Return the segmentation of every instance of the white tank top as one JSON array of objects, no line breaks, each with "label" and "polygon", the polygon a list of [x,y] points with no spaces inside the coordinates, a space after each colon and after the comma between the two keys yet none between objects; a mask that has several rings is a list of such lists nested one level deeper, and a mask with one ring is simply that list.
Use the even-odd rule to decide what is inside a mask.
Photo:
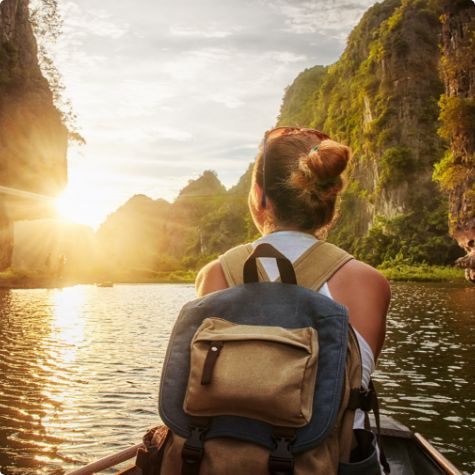
[{"label": "white tank top", "polygon": [[[252,244],[254,248],[259,244],[264,243],[269,243],[289,259],[293,263],[309,248],[318,240],[313,235],[296,231],[279,231],[261,237]],[[360,349],[362,361],[362,386],[367,388],[369,383],[370,377],[375,368],[374,356],[372,350],[367,342],[355,328],[355,332]],[[261,258],[260,260],[270,280],[273,281],[279,277],[279,273],[275,259],[269,258]],[[361,410],[357,410],[355,414],[354,428],[364,428],[364,414]],[[328,297],[333,299],[326,281],[318,291]]]}]

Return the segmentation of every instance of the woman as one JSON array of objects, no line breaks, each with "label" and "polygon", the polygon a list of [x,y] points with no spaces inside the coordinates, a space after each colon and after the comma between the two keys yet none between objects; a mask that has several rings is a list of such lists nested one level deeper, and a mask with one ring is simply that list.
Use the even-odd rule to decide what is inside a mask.
[{"label": "woman", "polygon": [[[316,235],[324,230],[331,224],[334,217],[337,197],[343,186],[341,175],[347,165],[350,155],[349,148],[331,140],[324,134],[313,129],[281,127],[266,132],[263,145],[254,165],[251,189],[249,195],[249,207],[255,224],[262,236],[253,243],[254,247],[263,242],[271,244],[290,260],[294,262],[317,241]],[[363,369],[362,384],[366,388],[384,342],[387,312],[390,300],[390,289],[387,280],[372,267],[354,258],[345,264],[320,288],[320,292],[347,307],[350,321],[356,332],[361,352]],[[198,297],[229,286],[219,260],[215,260],[207,265],[200,271],[196,280],[196,286]],[[270,280],[274,280],[279,276],[274,262],[265,260],[263,266]],[[363,413],[358,413],[355,420],[355,427],[363,427]]]}]

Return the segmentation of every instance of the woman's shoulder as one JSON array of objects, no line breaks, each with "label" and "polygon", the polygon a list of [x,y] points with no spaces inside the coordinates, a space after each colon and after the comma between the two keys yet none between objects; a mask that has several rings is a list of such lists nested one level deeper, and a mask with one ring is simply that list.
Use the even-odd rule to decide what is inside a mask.
[{"label": "woman's shoulder", "polygon": [[195,287],[198,298],[215,291],[224,289],[228,287],[224,272],[220,263],[219,259],[215,259],[204,266],[198,273],[195,282]]},{"label": "woman's shoulder", "polygon": [[354,287],[360,287],[372,289],[372,290],[386,292],[390,290],[389,283],[385,277],[376,269],[370,265],[356,259],[350,259],[332,278],[346,285],[350,285]]}]

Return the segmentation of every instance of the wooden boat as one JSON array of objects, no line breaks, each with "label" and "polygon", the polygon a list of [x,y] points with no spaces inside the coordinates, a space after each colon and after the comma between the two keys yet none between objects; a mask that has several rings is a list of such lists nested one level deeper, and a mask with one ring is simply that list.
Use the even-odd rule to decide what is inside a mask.
[{"label": "wooden boat", "polygon": [[[391,470],[391,475],[463,475],[456,467],[421,435],[412,431],[392,418],[381,415],[381,430],[382,442]],[[137,451],[143,444],[138,444],[120,452],[104,458],[81,468],[68,473],[67,475],[90,475],[115,466],[135,457]],[[118,475],[141,475],[141,468],[132,466],[119,472]]]},{"label": "wooden boat", "polygon": [[106,281],[102,282],[96,283],[96,286],[99,287],[113,287],[114,283],[109,281]]}]

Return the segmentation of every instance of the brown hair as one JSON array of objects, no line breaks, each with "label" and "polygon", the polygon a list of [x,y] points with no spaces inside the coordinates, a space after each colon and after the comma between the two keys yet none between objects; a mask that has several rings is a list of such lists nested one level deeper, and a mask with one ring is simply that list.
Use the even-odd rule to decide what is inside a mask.
[{"label": "brown hair", "polygon": [[[291,226],[304,231],[313,232],[331,223],[334,216],[337,196],[343,187],[343,181],[340,175],[345,169],[351,154],[349,148],[332,140],[324,140],[319,143],[317,138],[302,134],[282,135],[266,143],[265,186],[265,192],[272,202],[274,214],[278,224]],[[263,155],[262,151],[258,154],[254,167],[254,178],[259,186],[263,187]]]}]

